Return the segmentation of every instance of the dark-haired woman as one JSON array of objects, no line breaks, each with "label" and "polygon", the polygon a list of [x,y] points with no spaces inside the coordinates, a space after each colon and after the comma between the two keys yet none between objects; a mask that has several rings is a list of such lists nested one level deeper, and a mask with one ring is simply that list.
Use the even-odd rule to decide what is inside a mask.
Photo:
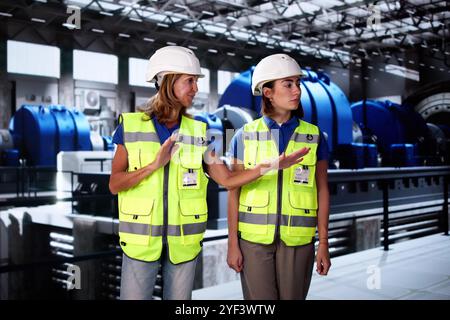
[{"label": "dark-haired woman", "polygon": [[286,54],[275,54],[262,59],[255,68],[252,78],[252,91],[254,95],[262,95],[262,117],[247,124],[236,133],[231,142],[232,167],[235,172],[250,170],[260,164],[280,156],[288,156],[299,149],[306,148],[310,150],[301,163],[288,168],[280,166],[240,188],[229,191],[228,206],[229,241],[227,262],[230,267],[240,273],[244,299],[260,300],[295,299],[301,300],[306,299],[310,284],[314,262],[316,226],[318,230],[319,244],[316,257],[317,271],[320,275],[326,275],[331,265],[328,247],[329,194],[327,183],[328,153],[327,144],[318,127],[302,120],[303,110],[299,105],[301,93],[300,80],[304,74],[297,62]]}]

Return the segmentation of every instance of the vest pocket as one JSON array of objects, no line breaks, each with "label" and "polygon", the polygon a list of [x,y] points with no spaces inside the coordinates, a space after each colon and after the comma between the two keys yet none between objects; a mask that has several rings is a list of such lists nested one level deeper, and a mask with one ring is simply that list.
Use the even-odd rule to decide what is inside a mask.
[{"label": "vest pocket", "polygon": [[207,221],[207,205],[206,198],[197,198],[193,199],[179,199],[180,214],[180,223],[181,231],[182,243],[186,245],[198,243],[203,239],[203,235],[206,229]]},{"label": "vest pocket", "polygon": [[269,191],[254,189],[248,190],[242,189],[239,201],[239,231],[246,233],[261,234],[267,234],[269,221]]},{"label": "vest pocket", "polygon": [[132,172],[137,170],[141,168],[141,160],[140,156],[141,150],[137,148],[135,149],[130,149],[130,147],[127,151],[128,155],[128,172]]},{"label": "vest pocket", "polygon": [[244,167],[247,169],[251,169],[255,167],[256,166],[258,151],[258,144],[256,143],[249,143],[251,142],[245,143],[244,141]]},{"label": "vest pocket", "polygon": [[157,151],[158,150],[146,148],[148,149],[139,149],[142,150],[139,154],[139,164],[143,167],[147,166],[155,160],[157,153]]},{"label": "vest pocket", "polygon": [[[243,189],[241,192],[239,200],[240,205],[243,209],[248,208],[257,208],[260,212],[266,213],[269,205],[269,191],[265,190],[260,190],[256,189],[248,190]],[[266,212],[263,211],[266,210]]]},{"label": "vest pocket", "polygon": [[306,213],[303,211],[307,210],[310,210],[309,214],[310,213],[314,213],[310,211],[316,211],[317,207],[318,209],[317,195],[311,190],[305,190],[304,192],[300,191],[289,191],[289,202],[290,206],[294,209],[296,209],[300,212],[297,213]]},{"label": "vest pocket", "polygon": [[178,159],[179,163],[178,182],[178,188],[181,190],[200,189],[201,177],[200,175],[203,174],[201,169],[202,167],[202,156],[203,156],[201,151],[189,151],[181,150]]},{"label": "vest pocket", "polygon": [[[311,145],[307,145],[305,146],[311,148],[307,155],[304,156],[302,161],[301,164],[306,165],[312,166],[316,164],[316,162],[317,154],[316,156],[317,150],[317,145],[315,144]],[[304,146],[306,145],[302,145],[302,149]]]},{"label": "vest pocket", "polygon": [[285,227],[282,228],[283,231],[287,226],[287,235],[295,237],[314,237],[317,224],[317,199],[314,193],[309,191],[303,192],[293,191],[289,191],[289,203],[291,207],[290,214],[283,217],[283,220],[287,219],[287,223],[284,223]]},{"label": "vest pocket", "polygon": [[193,199],[180,199],[179,202],[180,207],[180,211],[182,215],[188,217],[186,216],[206,215],[207,213],[207,205],[206,198],[197,198]]},{"label": "vest pocket", "polygon": [[128,148],[127,153],[128,151],[128,172],[132,172],[142,168],[146,166],[155,160],[157,152],[156,150],[136,148]]},{"label": "vest pocket", "polygon": [[151,223],[151,218],[155,200],[146,197],[129,194],[121,195],[119,202],[119,231],[120,241],[128,244],[143,245],[148,245],[150,237]]}]

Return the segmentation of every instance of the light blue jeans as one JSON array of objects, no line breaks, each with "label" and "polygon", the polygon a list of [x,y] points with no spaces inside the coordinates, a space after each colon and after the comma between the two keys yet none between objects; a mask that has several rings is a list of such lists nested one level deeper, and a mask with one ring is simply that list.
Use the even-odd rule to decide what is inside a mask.
[{"label": "light blue jeans", "polygon": [[195,270],[198,257],[189,262],[176,265],[171,263],[166,253],[160,260],[153,262],[145,262],[132,259],[123,254],[121,277],[121,281],[120,300],[151,300],[160,264],[162,265],[163,293],[163,300],[191,300],[195,274]]}]

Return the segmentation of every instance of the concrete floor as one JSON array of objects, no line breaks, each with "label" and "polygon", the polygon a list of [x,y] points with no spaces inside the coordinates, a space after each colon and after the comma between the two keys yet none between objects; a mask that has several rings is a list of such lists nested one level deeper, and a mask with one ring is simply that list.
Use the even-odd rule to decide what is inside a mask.
[{"label": "concrete floor", "polygon": [[[381,247],[342,256],[332,259],[332,266],[327,277],[320,276],[314,271],[311,285],[307,300],[446,300],[450,300],[450,236],[438,234],[402,242],[391,245],[389,251],[384,251]],[[240,281],[234,281],[228,283],[212,287],[195,290],[193,294],[193,300],[243,300]]]}]

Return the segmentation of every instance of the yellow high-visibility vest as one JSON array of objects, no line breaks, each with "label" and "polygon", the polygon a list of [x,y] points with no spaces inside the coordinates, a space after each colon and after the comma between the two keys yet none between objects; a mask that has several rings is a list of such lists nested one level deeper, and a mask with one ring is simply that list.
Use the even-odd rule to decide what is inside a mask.
[{"label": "yellow high-visibility vest", "polygon": [[[286,156],[304,147],[312,148],[301,163],[284,170],[273,170],[256,180],[241,187],[239,202],[239,223],[238,227],[241,238],[255,243],[272,244],[277,234],[287,246],[296,246],[310,243],[315,235],[317,223],[317,215],[318,203],[315,177],[316,165],[316,154],[319,138],[319,131],[318,127],[299,119],[299,124],[292,135],[285,151]],[[244,158],[244,165],[247,170],[266,160],[280,157],[278,148],[263,117],[245,125],[243,130]]]},{"label": "yellow high-visibility vest", "polygon": [[[179,148],[166,166],[158,169],[135,186],[118,194],[119,217],[119,228],[120,244],[125,254],[131,258],[144,261],[156,261],[161,257],[163,242],[167,243],[170,261],[175,264],[186,262],[195,259],[200,252],[207,221],[207,206],[206,197],[208,180],[204,173],[202,164],[203,155],[207,148],[206,131],[206,123],[182,116],[177,142]],[[123,125],[124,135],[124,145],[128,154],[128,172],[135,171],[153,162],[161,146],[159,138],[152,121],[145,113],[125,113],[119,118]]]}]

